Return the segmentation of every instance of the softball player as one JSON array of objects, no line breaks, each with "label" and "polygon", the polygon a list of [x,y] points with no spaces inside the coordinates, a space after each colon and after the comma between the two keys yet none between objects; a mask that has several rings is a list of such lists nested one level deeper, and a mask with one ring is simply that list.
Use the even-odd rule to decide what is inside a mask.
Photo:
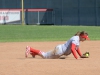
[{"label": "softball player", "polygon": [[80,41],[84,41],[90,39],[88,37],[88,33],[87,33],[83,31],[82,32],[78,32],[65,43],[63,44],[61,44],[55,47],[55,49],[47,52],[43,52],[39,50],[35,49],[32,48],[28,46],[26,48],[25,55],[26,59],[30,53],[32,56],[33,57],[35,57],[35,55],[38,55],[45,59],[55,59],[59,58],[63,55],[67,55],[66,56],[71,54],[72,53],[75,58],[78,59],[78,56],[76,54],[77,52],[79,56],[82,57],[82,54],[79,47],[80,43]]}]

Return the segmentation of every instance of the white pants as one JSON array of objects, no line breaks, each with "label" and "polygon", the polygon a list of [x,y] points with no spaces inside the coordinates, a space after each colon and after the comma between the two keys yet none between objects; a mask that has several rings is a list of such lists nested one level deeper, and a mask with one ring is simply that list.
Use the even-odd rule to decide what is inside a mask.
[{"label": "white pants", "polygon": [[43,57],[46,59],[56,59],[63,55],[64,53],[62,49],[62,45],[59,45],[54,48],[56,49],[46,52],[42,52]]}]

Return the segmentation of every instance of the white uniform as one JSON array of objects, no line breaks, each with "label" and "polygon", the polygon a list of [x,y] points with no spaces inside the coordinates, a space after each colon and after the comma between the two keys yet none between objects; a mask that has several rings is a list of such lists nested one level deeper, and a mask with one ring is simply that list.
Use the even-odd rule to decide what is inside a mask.
[{"label": "white uniform", "polygon": [[45,53],[46,52],[42,52],[43,57],[46,59],[51,59],[49,58],[54,59],[58,58],[63,55],[67,55],[71,54],[71,45],[73,42],[76,46],[76,49],[79,45],[79,36],[72,36],[74,37],[70,38],[70,40],[68,40],[65,44],[61,44],[55,47],[55,49],[47,52]]}]

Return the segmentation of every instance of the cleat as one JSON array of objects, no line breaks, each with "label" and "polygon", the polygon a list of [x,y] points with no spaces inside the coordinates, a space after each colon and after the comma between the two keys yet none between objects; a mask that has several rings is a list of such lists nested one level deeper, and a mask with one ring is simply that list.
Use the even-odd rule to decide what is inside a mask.
[{"label": "cleat", "polygon": [[26,48],[25,57],[27,58],[30,53],[30,47],[28,45]]}]

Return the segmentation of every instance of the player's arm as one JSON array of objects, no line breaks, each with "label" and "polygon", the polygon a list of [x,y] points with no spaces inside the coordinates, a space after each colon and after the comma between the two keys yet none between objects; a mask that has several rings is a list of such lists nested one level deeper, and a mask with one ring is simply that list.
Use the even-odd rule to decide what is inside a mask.
[{"label": "player's arm", "polygon": [[81,52],[78,46],[77,50],[76,50],[80,57],[81,58],[88,58],[89,56],[89,52],[87,52],[83,54]]},{"label": "player's arm", "polygon": [[82,54],[79,47],[78,46],[77,50],[76,50],[80,57],[82,56]]},{"label": "player's arm", "polygon": [[77,60],[78,58],[78,56],[76,54],[76,49],[75,51],[76,46],[73,42],[71,45],[71,49],[72,53]]}]

